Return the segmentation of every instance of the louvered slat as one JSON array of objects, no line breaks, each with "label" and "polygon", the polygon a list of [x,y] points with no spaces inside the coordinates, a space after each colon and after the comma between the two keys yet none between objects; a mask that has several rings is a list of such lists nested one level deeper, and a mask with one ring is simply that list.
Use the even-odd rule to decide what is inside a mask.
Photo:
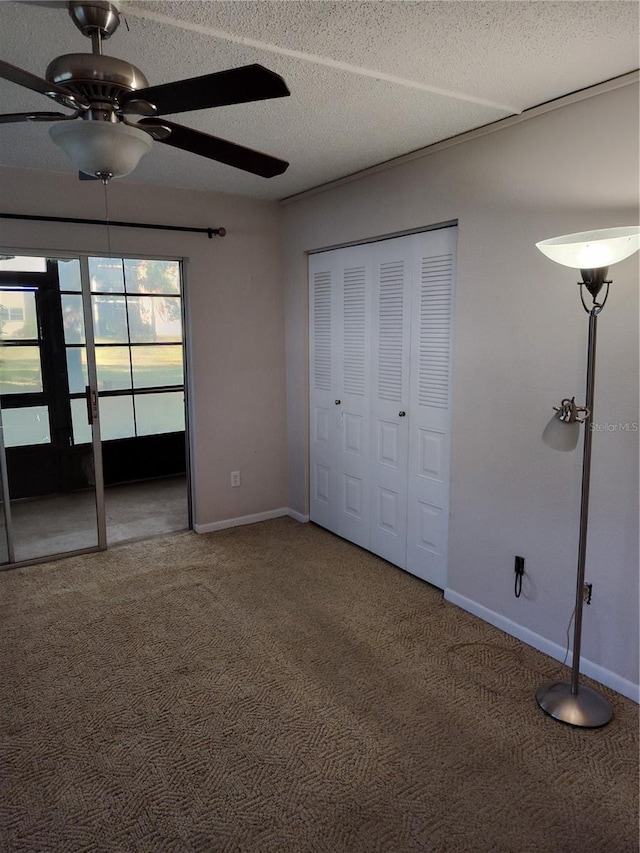
[{"label": "louvered slat", "polygon": [[344,270],[343,285],[343,392],[359,396],[364,396],[365,390],[365,330],[366,326],[365,307],[365,267],[357,267]]},{"label": "louvered slat", "polygon": [[419,368],[418,399],[419,405],[447,409],[449,404],[449,359],[451,316],[452,254],[423,258],[421,263],[419,337]]},{"label": "louvered slat", "polygon": [[331,304],[331,275],[328,270],[314,273],[313,282],[314,359],[314,384],[316,389],[320,390],[331,391],[332,363],[332,327]]},{"label": "louvered slat", "polygon": [[401,402],[403,383],[403,324],[404,302],[404,261],[394,261],[381,264],[379,270],[378,342],[377,353],[377,391],[379,399],[391,402]]}]

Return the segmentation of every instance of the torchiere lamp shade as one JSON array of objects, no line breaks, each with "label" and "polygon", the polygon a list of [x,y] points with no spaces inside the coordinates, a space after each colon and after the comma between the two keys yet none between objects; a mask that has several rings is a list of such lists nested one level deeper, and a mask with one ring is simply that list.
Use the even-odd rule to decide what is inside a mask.
[{"label": "torchiere lamp shade", "polygon": [[562,265],[578,269],[595,269],[609,266],[630,256],[640,248],[640,225],[583,232],[555,237],[536,243],[537,248],[550,259]]}]

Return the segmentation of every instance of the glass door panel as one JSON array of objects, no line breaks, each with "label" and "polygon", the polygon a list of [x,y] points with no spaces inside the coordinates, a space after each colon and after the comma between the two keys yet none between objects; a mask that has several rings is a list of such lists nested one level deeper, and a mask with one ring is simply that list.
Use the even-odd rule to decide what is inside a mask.
[{"label": "glass door panel", "polygon": [[96,373],[85,328],[86,313],[79,260],[7,258],[0,269],[0,460],[3,506],[0,515],[0,562],[29,561],[102,546],[95,484],[99,481],[94,448],[98,444],[88,417],[87,389]]},{"label": "glass door panel", "polygon": [[108,523],[107,534],[109,543],[185,528],[189,525],[186,440],[184,343],[181,265],[178,260],[103,258],[88,258],[93,326],[94,330],[106,502]]}]

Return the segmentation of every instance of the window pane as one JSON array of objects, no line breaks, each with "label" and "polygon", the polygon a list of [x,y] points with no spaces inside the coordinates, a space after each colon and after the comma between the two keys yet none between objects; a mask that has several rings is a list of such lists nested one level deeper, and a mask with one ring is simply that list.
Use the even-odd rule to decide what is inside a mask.
[{"label": "window pane", "polygon": [[18,289],[14,290],[0,289],[0,337],[4,340],[10,339],[23,340],[37,340],[38,336],[35,291],[26,289]]},{"label": "window pane", "polygon": [[169,392],[167,393],[160,393],[136,395],[135,399],[137,436],[173,432],[185,430],[184,405],[184,392]]},{"label": "window pane", "polygon": [[120,296],[92,296],[92,306],[94,325],[95,343],[128,343],[127,316],[126,318],[125,298]]},{"label": "window pane", "polygon": [[101,440],[108,440],[131,437],[135,435],[133,412],[133,402],[131,396],[123,396],[119,397],[99,397]]},{"label": "window pane", "polygon": [[120,293],[124,292],[124,283],[122,259],[100,258],[88,258],[91,292],[116,292]]},{"label": "window pane", "polygon": [[0,270],[14,272],[46,272],[46,258],[18,256],[17,257],[0,260]]},{"label": "window pane", "polygon": [[137,346],[131,348],[133,369],[133,383],[135,388],[155,387],[173,385],[183,385],[182,346]]},{"label": "window pane", "polygon": [[3,435],[5,447],[12,447],[51,443],[48,407],[44,406],[10,409],[2,409],[2,421]]},{"label": "window pane", "polygon": [[84,392],[88,383],[88,374],[86,356],[86,349],[83,347],[71,347],[66,350],[68,380],[68,385],[69,393],[80,393]]},{"label": "window pane", "polygon": [[147,297],[127,297],[128,314],[130,338],[132,343],[139,343],[180,342],[182,337],[180,297]]},{"label": "window pane", "polygon": [[31,393],[37,393],[43,390],[39,348],[35,346],[2,346],[0,350],[0,394]]},{"label": "window pane", "polygon": [[80,264],[78,259],[72,259],[66,260],[58,259],[57,266],[60,291],[81,291],[81,283]]},{"label": "window pane", "polygon": [[96,360],[98,387],[99,392],[106,391],[127,389],[131,387],[131,376],[129,347],[96,347]]},{"label": "window pane", "polygon": [[61,298],[63,317],[64,332],[65,344],[85,343],[85,335],[83,309],[82,296],[73,294],[62,294]]},{"label": "window pane", "polygon": [[180,294],[179,262],[175,261],[133,260],[124,260],[127,293],[171,293]]},{"label": "window pane", "polygon": [[91,442],[92,438],[92,432],[87,417],[87,405],[85,399],[75,399],[70,401],[71,405],[71,409],[73,436],[74,444],[83,444]]}]

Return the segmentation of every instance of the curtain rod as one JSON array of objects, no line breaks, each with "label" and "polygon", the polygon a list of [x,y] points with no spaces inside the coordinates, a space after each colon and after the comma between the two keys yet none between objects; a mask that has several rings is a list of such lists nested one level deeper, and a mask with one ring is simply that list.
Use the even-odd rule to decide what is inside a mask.
[{"label": "curtain rod", "polygon": [[46,216],[29,215],[6,213],[0,213],[0,218],[6,219],[40,221],[95,225],[114,227],[128,227],[185,232],[202,233],[207,234],[210,240],[213,236],[225,237],[226,233],[225,227],[215,228],[201,228],[130,222],[110,220]]}]

